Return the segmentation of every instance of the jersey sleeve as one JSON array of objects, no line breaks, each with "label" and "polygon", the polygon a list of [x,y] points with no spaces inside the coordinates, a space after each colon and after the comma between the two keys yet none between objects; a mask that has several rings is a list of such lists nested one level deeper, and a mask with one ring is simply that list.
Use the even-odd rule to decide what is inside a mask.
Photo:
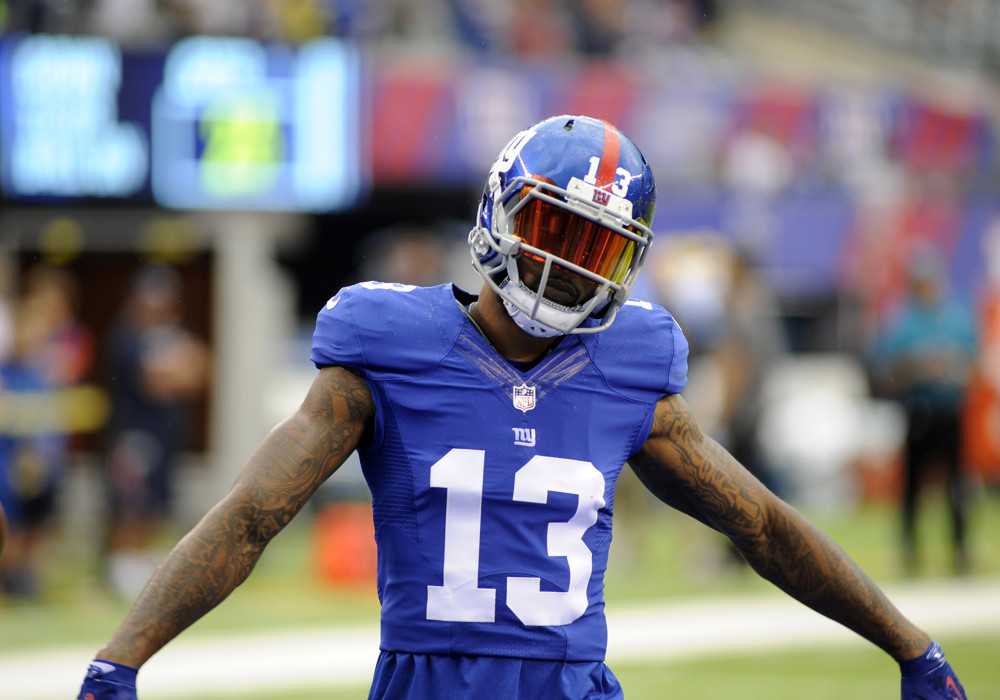
[{"label": "jersey sleeve", "polygon": [[626,317],[630,325],[628,329],[636,340],[631,345],[633,362],[629,363],[629,369],[634,369],[633,382],[636,386],[646,388],[661,395],[683,393],[687,383],[689,344],[679,325],[671,314],[661,306],[647,302],[629,302],[626,308],[629,312]]},{"label": "jersey sleeve", "polygon": [[365,308],[365,300],[356,287],[348,287],[341,290],[327,302],[318,314],[312,342],[311,360],[318,368],[334,365],[341,365],[361,368],[365,366],[364,348],[354,322],[354,316]]},{"label": "jersey sleeve", "polygon": [[635,434],[630,455],[639,450],[647,438],[652,425],[656,404],[663,396],[683,392],[687,382],[689,345],[680,327],[669,312],[660,306],[649,302],[630,300],[620,311],[613,324],[590,341],[592,355],[610,388],[628,401],[643,403],[646,407],[645,417]]},{"label": "jersey sleeve", "polygon": [[612,325],[607,330],[594,335],[601,336],[595,348],[598,364],[611,386],[622,393],[637,399],[655,401],[665,395],[684,392],[687,380],[689,345],[680,327],[670,313],[661,306],[646,301],[629,301],[622,309]]},{"label": "jersey sleeve", "polygon": [[344,365],[375,373],[394,374],[410,374],[428,371],[438,363],[455,340],[462,316],[450,286],[443,285],[428,288],[385,282],[364,282],[341,289],[319,312],[313,337],[311,359],[316,366]]},{"label": "jersey sleeve", "polygon": [[688,367],[689,344],[681,328],[674,318],[668,312],[664,311],[666,317],[664,321],[668,320],[666,332],[671,338],[671,350],[669,354],[666,389],[665,394],[682,393],[686,387]]}]

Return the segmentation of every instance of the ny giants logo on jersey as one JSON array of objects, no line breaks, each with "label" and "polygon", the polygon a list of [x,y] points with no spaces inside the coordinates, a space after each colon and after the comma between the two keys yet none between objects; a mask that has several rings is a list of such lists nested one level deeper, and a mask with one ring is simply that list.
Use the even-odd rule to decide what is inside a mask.
[{"label": "ny giants logo on jersey", "polygon": [[536,445],[536,430],[533,428],[524,428],[514,427],[512,430],[514,434],[514,445],[533,447]]},{"label": "ny giants logo on jersey", "polygon": [[514,386],[512,390],[512,398],[514,407],[525,413],[536,407],[536,394],[535,387],[530,387],[523,383],[519,386]]}]

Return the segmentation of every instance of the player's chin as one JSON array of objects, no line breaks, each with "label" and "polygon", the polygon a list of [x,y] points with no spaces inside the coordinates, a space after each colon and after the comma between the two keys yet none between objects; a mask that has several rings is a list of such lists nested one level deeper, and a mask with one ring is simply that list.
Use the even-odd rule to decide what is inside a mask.
[{"label": "player's chin", "polygon": [[583,305],[593,297],[597,290],[596,285],[582,278],[566,276],[549,280],[545,289],[545,298],[555,303],[566,307],[573,308]]},{"label": "player's chin", "polygon": [[546,286],[544,297],[554,303],[562,306],[572,308],[578,306],[583,303],[583,297],[577,289],[566,286],[554,286],[550,284]]}]

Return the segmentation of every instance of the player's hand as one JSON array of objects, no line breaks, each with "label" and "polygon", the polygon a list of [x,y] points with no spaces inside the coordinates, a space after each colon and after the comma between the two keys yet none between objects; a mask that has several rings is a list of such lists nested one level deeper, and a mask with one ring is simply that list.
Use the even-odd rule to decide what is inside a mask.
[{"label": "player's hand", "polygon": [[946,660],[943,652],[937,642],[933,642],[925,653],[915,658],[901,663],[900,667],[902,676],[901,685],[901,700],[969,700],[954,671]]},{"label": "player's hand", "polygon": [[90,665],[78,696],[77,700],[137,700],[136,685],[137,669],[120,664],[95,659]]}]

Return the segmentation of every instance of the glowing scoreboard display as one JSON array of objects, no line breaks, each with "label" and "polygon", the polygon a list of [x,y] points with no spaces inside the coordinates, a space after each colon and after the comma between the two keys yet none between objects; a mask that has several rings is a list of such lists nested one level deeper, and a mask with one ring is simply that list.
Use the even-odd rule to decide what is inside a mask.
[{"label": "glowing scoreboard display", "polygon": [[352,205],[366,186],[361,127],[361,59],[354,45],[327,37],[296,47],[265,45],[247,38],[192,37],[175,44],[165,53],[124,52],[107,38],[35,35],[8,38],[0,42],[0,188],[8,201],[34,203],[118,200],[146,202],[177,209],[231,209],[333,211]]}]

